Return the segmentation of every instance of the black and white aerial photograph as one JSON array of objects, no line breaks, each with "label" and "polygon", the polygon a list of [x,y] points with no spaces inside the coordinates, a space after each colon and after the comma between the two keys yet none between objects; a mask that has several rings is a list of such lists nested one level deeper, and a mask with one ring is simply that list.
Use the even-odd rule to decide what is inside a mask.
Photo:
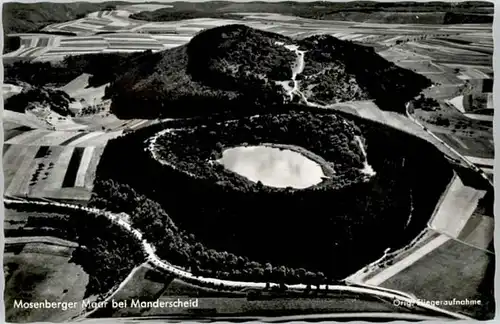
[{"label": "black and white aerial photograph", "polygon": [[494,235],[493,138],[493,3],[484,1],[438,2],[314,1],[130,1],[4,2],[2,9],[3,41],[3,106],[4,252],[3,256],[5,321],[11,323],[51,322],[134,323],[144,320],[166,322],[291,322],[469,320],[489,320],[495,317],[494,279],[495,267]]}]

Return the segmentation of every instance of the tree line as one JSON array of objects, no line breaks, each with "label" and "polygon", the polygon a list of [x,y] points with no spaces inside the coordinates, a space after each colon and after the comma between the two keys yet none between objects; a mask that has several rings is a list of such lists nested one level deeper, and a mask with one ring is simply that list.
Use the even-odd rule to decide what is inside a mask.
[{"label": "tree line", "polygon": [[117,212],[124,212],[130,215],[132,226],[140,230],[148,241],[153,243],[156,249],[156,254],[161,258],[166,261],[189,270],[195,276],[213,277],[223,279],[262,282],[268,281],[275,282],[321,284],[325,282],[326,278],[322,272],[311,272],[302,268],[296,269],[287,267],[283,265],[273,265],[269,262],[263,263],[252,261],[247,256],[239,256],[223,250],[216,250],[207,247],[197,240],[194,234],[179,229],[161,206],[155,202],[138,193],[127,185],[117,183],[112,180],[101,180],[96,183],[90,205],[95,207]]}]

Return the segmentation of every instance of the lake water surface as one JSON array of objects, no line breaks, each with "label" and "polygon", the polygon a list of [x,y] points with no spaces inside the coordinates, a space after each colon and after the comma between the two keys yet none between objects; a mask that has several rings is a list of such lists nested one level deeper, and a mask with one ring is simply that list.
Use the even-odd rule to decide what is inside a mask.
[{"label": "lake water surface", "polygon": [[321,166],[317,163],[301,154],[291,150],[275,148],[267,146],[251,146],[245,147],[241,146],[227,149],[223,152],[223,156],[218,162],[223,164],[225,168],[230,170],[243,176],[254,182],[261,181],[264,185],[281,188],[289,187],[301,189],[320,183],[324,174]]}]

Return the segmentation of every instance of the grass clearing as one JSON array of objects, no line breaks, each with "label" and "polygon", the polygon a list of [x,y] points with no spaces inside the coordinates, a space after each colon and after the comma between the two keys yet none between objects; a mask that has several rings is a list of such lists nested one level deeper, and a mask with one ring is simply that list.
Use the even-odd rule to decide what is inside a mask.
[{"label": "grass clearing", "polygon": [[79,309],[69,309],[65,311],[61,309],[25,309],[13,307],[14,300],[35,301],[74,301],[81,304],[88,280],[88,276],[81,267],[69,262],[73,248],[64,247],[40,243],[35,244],[25,244],[20,253],[15,253],[7,244],[4,256],[4,272],[6,269],[5,290],[6,320],[12,322],[50,321],[55,322],[68,320],[78,313]]}]

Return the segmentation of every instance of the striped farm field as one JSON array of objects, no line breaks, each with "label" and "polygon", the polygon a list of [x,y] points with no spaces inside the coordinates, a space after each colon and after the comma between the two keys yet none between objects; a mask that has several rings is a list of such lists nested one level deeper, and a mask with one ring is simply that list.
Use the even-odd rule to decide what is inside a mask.
[{"label": "striped farm field", "polygon": [[140,41],[142,39],[151,39],[151,36],[148,34],[127,33],[126,33],[115,33],[111,34],[106,34],[101,36],[105,39],[127,39],[138,40]]},{"label": "striped farm field", "polygon": [[31,146],[52,145],[59,145],[63,142],[75,135],[76,132],[56,131],[51,131],[45,130],[38,129],[25,132],[6,141],[7,144],[14,144]]},{"label": "striped farm field", "polygon": [[48,52],[43,55],[50,54],[63,54],[70,55],[77,54],[90,53],[94,53],[101,52],[103,48],[77,48],[70,47],[66,48],[58,48],[49,50]]},{"label": "striped farm field", "polygon": [[4,162],[5,192],[6,196],[31,197],[42,197],[56,199],[68,199],[85,201],[89,199],[94,182],[96,169],[104,147],[42,146],[9,145],[4,147]]},{"label": "striped farm field", "polygon": [[84,41],[86,42],[67,42],[61,43],[59,47],[67,49],[68,48],[89,48],[93,49],[98,48],[104,48],[108,47],[108,43],[104,41],[98,41],[100,42],[94,41],[90,42]]},{"label": "striped farm field", "polygon": [[73,150],[69,163],[67,167],[65,175],[63,180],[62,187],[70,187],[74,185],[76,178],[79,166],[80,165],[85,148],[81,147],[75,147]]},{"label": "striped farm field", "polygon": [[[35,171],[36,163],[36,158],[37,153],[40,148],[32,146],[27,148],[24,150],[20,150],[21,154],[17,160],[16,158],[14,164],[9,161],[3,163],[5,178],[5,194],[9,196],[16,196],[27,191],[30,178]],[[15,146],[11,146],[5,154],[15,154]],[[7,160],[9,156],[3,158]]]},{"label": "striped farm field", "polygon": [[21,125],[13,124],[11,126],[7,126],[5,121],[4,123],[4,141],[7,141],[17,136],[32,130],[30,127],[25,126]]},{"label": "striped farm field", "polygon": [[100,26],[105,26],[110,23],[110,21],[106,19],[100,19],[90,18],[86,17],[84,21],[89,24]]},{"label": "striped farm field", "polygon": [[[78,145],[85,146],[105,146],[109,140],[113,139],[119,136],[124,132],[122,131],[113,131],[111,132],[104,132],[99,135],[100,136],[95,136],[88,138],[87,138],[83,141],[79,142]],[[71,143],[68,145],[75,145],[77,144]]]},{"label": "striped farm field", "polygon": [[96,35],[98,36],[83,36],[67,37],[63,37],[59,40],[61,44],[65,43],[84,42],[90,42],[99,41],[103,40],[103,37],[100,35]]},{"label": "striped farm field", "polygon": [[45,136],[51,134],[51,132],[47,130],[35,129],[37,130],[32,130],[25,132],[6,141],[6,143],[11,144],[24,144],[31,145],[36,141]]},{"label": "striped farm field", "polygon": [[[25,160],[29,161],[34,158],[39,148],[33,146],[11,145],[7,147],[4,144],[3,157],[4,183],[5,193],[8,194],[8,189],[13,181],[13,179],[21,177],[23,174],[29,167],[28,162],[24,162]],[[16,184],[13,185],[17,186]]]},{"label": "striped farm field", "polygon": [[47,46],[49,42],[49,38],[39,38],[37,42],[36,47],[43,47]]}]

